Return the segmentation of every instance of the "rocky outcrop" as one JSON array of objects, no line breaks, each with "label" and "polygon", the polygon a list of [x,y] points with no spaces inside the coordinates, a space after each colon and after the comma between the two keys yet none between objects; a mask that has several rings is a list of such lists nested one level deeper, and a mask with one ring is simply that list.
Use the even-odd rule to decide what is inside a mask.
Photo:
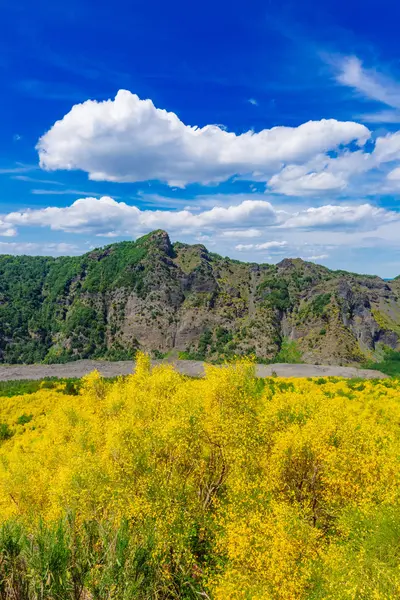
[{"label": "rocky outcrop", "polygon": [[386,282],[379,278],[332,271],[318,265],[297,259],[285,259],[275,266],[241,263],[209,253],[203,245],[172,244],[166,231],[156,231],[134,242],[124,242],[93,251],[79,258],[49,259],[26,257],[19,263],[17,257],[0,257],[0,358],[5,362],[32,362],[94,357],[126,358],[139,348],[158,354],[173,351],[187,357],[212,359],[252,353],[263,359],[271,359],[280,351],[284,340],[293,340],[306,363],[353,364],[372,356],[379,346],[399,347],[400,331],[400,281]]}]

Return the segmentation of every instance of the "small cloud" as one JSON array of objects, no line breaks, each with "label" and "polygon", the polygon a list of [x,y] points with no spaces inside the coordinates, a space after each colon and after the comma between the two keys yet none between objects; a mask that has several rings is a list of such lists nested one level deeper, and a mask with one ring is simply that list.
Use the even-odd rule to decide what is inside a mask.
[{"label": "small cloud", "polygon": [[395,222],[400,220],[400,213],[388,210],[367,203],[362,205],[326,205],[318,207],[311,207],[298,213],[293,214],[279,227],[288,228],[331,228],[329,229],[339,228],[346,229],[355,228],[360,230],[362,228],[371,229],[385,223]]},{"label": "small cloud", "polygon": [[0,168],[0,174],[6,174],[23,173],[38,170],[39,167],[36,165],[28,165],[21,163],[17,163],[12,167]]},{"label": "small cloud", "polygon": [[400,122],[400,83],[390,76],[381,72],[376,69],[365,67],[360,59],[355,56],[346,56],[339,59],[335,58],[330,60],[336,70],[336,79],[340,84],[351,88],[365,98],[378,102],[390,107],[394,110],[380,110],[374,113],[362,115],[358,116],[367,122],[378,123],[396,123]]},{"label": "small cloud", "polygon": [[0,230],[0,236],[7,237],[15,237],[17,234],[17,232],[15,228],[8,228],[4,230]]},{"label": "small cloud", "polygon": [[342,191],[346,186],[347,182],[342,176],[327,171],[317,172],[308,172],[307,167],[302,165],[288,165],[282,169],[280,173],[273,175],[269,181],[269,188],[275,192],[287,195],[298,196],[302,196],[305,194],[318,194],[335,191]]},{"label": "small cloud", "polygon": [[[102,197],[102,193],[84,191],[80,190],[70,189],[61,190],[41,189],[32,189],[30,193],[36,195],[62,195],[85,196],[89,196],[98,198]],[[114,198],[118,198],[118,196],[113,196]]]},{"label": "small cloud", "polygon": [[199,234],[196,238],[195,237],[196,241],[202,244],[206,244],[209,246],[214,246],[215,244],[215,242],[212,236],[204,234]]},{"label": "small cloud", "polygon": [[393,181],[397,182],[400,181],[400,167],[397,167],[391,171],[387,174],[387,178],[389,181]]},{"label": "small cloud", "polygon": [[15,237],[17,234],[17,230],[11,225],[4,220],[0,218],[0,236],[3,237]]},{"label": "small cloud", "polygon": [[315,255],[307,257],[301,257],[306,261],[313,261],[322,260],[327,258],[330,256],[327,254],[323,254],[319,255]]},{"label": "small cloud", "polygon": [[17,133],[13,135],[13,141],[16,142],[20,141],[22,138],[23,137],[19,134]]},{"label": "small cloud", "polygon": [[96,234],[96,237],[102,237],[113,238],[118,237],[122,234],[120,232],[114,231],[108,231],[110,232],[100,233]]},{"label": "small cloud", "polygon": [[251,104],[255,106],[258,106],[258,101],[256,99],[252,98],[251,98],[247,101]]},{"label": "small cloud", "polygon": [[374,113],[364,113],[359,117],[368,123],[391,123],[395,124],[400,123],[400,110],[384,110]]},{"label": "small cloud", "polygon": [[29,176],[21,175],[16,175],[10,178],[19,181],[30,182],[38,184],[42,184],[57,185],[62,186],[66,184],[54,180],[38,179]]},{"label": "small cloud", "polygon": [[262,230],[251,228],[249,229],[239,230],[231,230],[223,231],[220,235],[224,238],[229,238],[233,239],[242,238],[250,238],[259,237],[263,234]]},{"label": "small cloud", "polygon": [[270,241],[272,242],[267,242],[259,244],[240,244],[234,247],[239,251],[258,250],[270,250],[276,248],[281,248],[287,246],[287,241]]}]

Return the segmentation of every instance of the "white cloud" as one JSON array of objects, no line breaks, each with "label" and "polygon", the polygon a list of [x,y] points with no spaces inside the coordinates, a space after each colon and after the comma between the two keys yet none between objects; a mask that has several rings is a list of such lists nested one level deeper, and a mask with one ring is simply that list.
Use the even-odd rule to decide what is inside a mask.
[{"label": "white cloud", "polygon": [[329,257],[329,255],[327,254],[321,254],[319,255],[307,256],[303,257],[302,256],[303,260],[310,261],[316,261],[325,259]]},{"label": "white cloud", "polygon": [[400,108],[400,86],[397,82],[373,69],[368,69],[364,67],[360,59],[355,56],[349,56],[342,59],[340,66],[340,71],[337,77],[338,81],[343,84],[352,87],[367,97],[393,107]]},{"label": "white cloud", "polygon": [[[268,183],[267,188],[269,192],[295,197],[332,196],[345,193],[349,196],[361,193],[376,194],[380,192],[377,182],[382,175],[386,183],[386,162],[400,162],[400,132],[391,133],[377,138],[365,152],[362,147],[370,135],[368,129],[359,123],[331,120],[311,121],[297,127],[276,127],[256,133],[252,131],[237,135],[218,125],[210,125],[202,128],[187,126],[174,113],[156,108],[150,100],[141,100],[129,91],[120,90],[114,99],[102,102],[89,101],[76,105],[39,140],[38,147],[41,167],[50,170],[62,169],[86,171],[91,179],[121,182],[158,180],[181,187],[194,182],[204,183],[218,182],[234,177]],[[400,86],[391,80],[380,76],[374,71],[365,69],[356,57],[348,57],[339,62],[338,81],[382,102],[395,103]],[[45,189],[34,189],[32,193],[45,195],[50,193],[85,195],[79,190],[52,191]],[[167,199],[176,207],[180,199]],[[359,149],[347,146],[352,142],[358,143]],[[88,193],[95,198],[99,193]],[[185,209],[194,211],[188,204]],[[367,176],[368,171],[376,171]]]},{"label": "white cloud", "polygon": [[328,171],[314,172],[307,172],[307,166],[288,165],[279,173],[271,177],[267,185],[272,191],[287,195],[296,196],[301,196],[330,191],[339,191],[345,188],[347,183],[345,179],[340,175]]},{"label": "white cloud", "polygon": [[29,176],[20,175],[16,175],[12,177],[11,178],[15,180],[27,182],[31,182],[37,184],[45,184],[62,186],[66,184],[53,180],[43,179],[39,179]]},{"label": "white cloud", "polygon": [[128,91],[120,90],[114,99],[102,102],[88,101],[76,105],[40,139],[37,146],[39,153],[41,167],[48,170],[64,169],[69,170],[78,169],[87,172],[92,180],[131,182],[157,179],[174,186],[183,186],[192,182],[206,183],[223,181],[235,175],[247,176],[264,181],[286,163],[304,163],[316,155],[344,146],[355,141],[362,146],[371,134],[366,127],[354,122],[341,122],[333,119],[307,122],[297,127],[276,127],[256,133],[251,131],[238,135],[215,125],[208,125],[202,128],[185,125],[174,113],[156,108],[151,100],[142,100]]},{"label": "white cloud", "polygon": [[60,243],[49,243],[42,246],[45,249],[58,254],[75,253],[79,250],[77,246],[72,244],[62,242]]},{"label": "white cloud", "polygon": [[69,195],[76,196],[88,194],[93,197],[102,197],[102,194],[95,192],[88,192],[80,190],[70,189],[65,189],[61,190],[57,189],[56,190],[50,189],[33,189],[29,192],[34,195]]},{"label": "white cloud", "polygon": [[207,246],[214,246],[216,242],[215,241],[214,237],[211,235],[200,234],[195,237],[195,241],[200,243],[204,245],[207,244]]},{"label": "white cloud", "polygon": [[[1,217],[0,231],[12,230],[14,236],[16,227],[48,227],[54,230],[75,233],[89,233],[106,237],[129,236],[133,237],[158,228],[166,229],[173,235],[217,235],[220,239],[233,240],[257,237],[260,231],[264,235],[283,229],[289,231],[306,229],[311,230],[325,229],[334,232],[336,237],[339,231],[373,231],[385,224],[394,223],[400,221],[400,213],[390,211],[367,204],[341,205],[328,205],[297,211],[289,207],[284,211],[273,207],[271,203],[264,200],[243,200],[240,204],[228,206],[217,206],[197,213],[186,210],[142,210],[137,207],[106,197],[99,198],[80,198],[68,207],[51,206],[46,208],[24,210],[10,213]],[[237,245],[238,250],[250,249],[259,250],[283,247],[288,242],[279,240],[274,240],[263,243]]]},{"label": "white cloud", "polygon": [[0,242],[0,254],[8,254],[17,255],[24,254],[33,255],[31,254],[40,255],[59,255],[78,254],[80,251],[76,245],[65,243],[52,243],[42,244],[27,242]]},{"label": "white cloud", "polygon": [[15,228],[7,228],[3,230],[0,230],[0,236],[7,237],[13,237],[17,235],[17,232]]},{"label": "white cloud", "polygon": [[364,122],[371,123],[384,123],[388,124],[391,123],[395,124],[400,123],[400,110],[381,110],[376,112],[368,113],[363,113],[360,117]]},{"label": "white cloud", "polygon": [[338,70],[337,75],[337,81],[343,85],[349,86],[366,98],[382,103],[390,107],[395,110],[385,110],[370,114],[365,114],[361,116],[365,122],[384,122],[395,123],[400,122],[400,84],[390,77],[381,73],[374,69],[364,67],[360,59],[355,56],[347,56],[335,61]]},{"label": "white cloud", "polygon": [[3,237],[13,237],[17,235],[17,231],[14,227],[10,226],[10,224],[0,219],[0,236]]},{"label": "white cloud", "polygon": [[98,237],[100,237],[113,238],[120,237],[120,232],[116,231],[107,231],[109,232],[102,233],[98,233],[94,234]]},{"label": "white cloud", "polygon": [[16,163],[16,165],[11,167],[1,168],[0,169],[0,174],[10,174],[23,173],[33,171],[38,169],[38,166],[34,165],[28,165],[20,163]]},{"label": "white cloud", "polygon": [[[158,228],[166,229],[173,239],[191,243],[195,241],[203,243],[223,255],[240,257],[246,251],[246,259],[259,260],[260,250],[265,261],[276,262],[278,256],[302,256],[307,260],[321,260],[328,254],[333,257],[337,267],[358,270],[357,264],[345,262],[365,247],[370,257],[373,248],[385,249],[393,255],[393,248],[400,252],[399,232],[400,222],[400,212],[391,211],[365,204],[313,206],[299,210],[297,203],[273,206],[270,202],[257,198],[249,200],[240,195],[235,201],[234,195],[227,195],[226,201],[218,194],[215,201],[222,205],[211,208],[203,207],[199,213],[186,210],[165,210],[143,209],[106,197],[100,198],[83,198],[65,207],[51,206],[45,208],[25,209],[0,216],[0,230],[16,232],[16,228],[29,229],[41,227],[73,234],[88,233],[91,247],[108,243],[118,238],[132,239]],[[0,252],[53,255],[62,254],[78,254],[84,251],[71,244],[32,244],[5,241],[0,243]],[[361,267],[365,273],[377,267],[368,264]],[[47,235],[43,232],[44,241]]]},{"label": "white cloud", "polygon": [[[303,165],[289,164],[269,179],[267,186],[267,191],[295,197],[310,197],[323,195],[332,197],[346,193],[347,197],[364,193],[370,195],[380,194],[383,188],[379,186],[379,181],[386,178],[386,163],[400,161],[400,134],[394,133],[376,138],[375,147],[370,153],[359,150],[351,152],[347,150],[334,157],[318,154]],[[352,187],[349,183],[354,179]]]},{"label": "white cloud", "polygon": [[388,180],[397,182],[400,181],[400,167],[398,167],[394,169],[387,174],[387,178]]},{"label": "white cloud", "polygon": [[255,106],[258,106],[258,101],[256,99],[252,98],[251,98],[247,101],[251,104]]},{"label": "white cloud", "polygon": [[[395,180],[395,176],[387,173],[389,163],[400,163],[400,131],[377,137],[372,151],[364,152],[360,150],[352,152],[345,151],[335,158],[324,155],[317,156],[304,165],[293,167],[289,165],[271,179],[273,191],[279,191],[288,195],[299,196],[312,195],[318,191],[317,184],[321,185],[320,193],[325,192],[342,193],[344,189],[347,195],[364,193],[370,195],[378,195],[391,191],[388,187],[384,187],[387,182]],[[315,179],[315,190],[307,189],[309,173],[313,174],[311,182]],[[348,185],[351,178],[357,178],[351,190]],[[308,173],[305,180],[302,173]],[[396,168],[391,171],[396,172]]]},{"label": "white cloud", "polygon": [[375,148],[373,152],[373,157],[376,162],[380,164],[381,163],[395,161],[400,159],[400,132],[393,133],[389,133],[384,136],[378,137],[375,144]]},{"label": "white cloud", "polygon": [[245,224],[247,228],[253,223],[266,226],[273,225],[278,222],[278,214],[269,202],[260,200],[244,200],[240,205],[224,207],[217,207],[195,214],[185,210],[177,211],[143,210],[123,202],[117,202],[109,197],[97,198],[81,198],[68,207],[49,207],[42,209],[29,209],[24,211],[10,213],[4,217],[4,222],[10,225],[23,226],[47,226],[54,230],[60,230],[72,232],[90,232],[98,234],[109,234],[113,235],[134,234],[139,231],[163,228],[172,231],[177,230],[186,230],[197,231],[203,229],[230,228],[234,225]]},{"label": "white cloud", "polygon": [[325,227],[329,228],[342,227],[373,228],[382,223],[400,220],[400,213],[390,211],[368,204],[343,206],[339,205],[327,205],[316,208],[312,207],[293,215],[281,225],[281,227],[290,228],[312,228]]},{"label": "white cloud", "polygon": [[272,241],[259,244],[240,244],[235,246],[235,250],[236,249],[240,251],[257,250],[270,250],[276,248],[281,248],[287,246],[288,242],[286,241]]},{"label": "white cloud", "polygon": [[239,230],[241,229],[233,230],[228,230],[221,233],[222,237],[232,239],[238,239],[259,237],[263,235],[263,231],[259,229],[253,229],[249,229]]}]

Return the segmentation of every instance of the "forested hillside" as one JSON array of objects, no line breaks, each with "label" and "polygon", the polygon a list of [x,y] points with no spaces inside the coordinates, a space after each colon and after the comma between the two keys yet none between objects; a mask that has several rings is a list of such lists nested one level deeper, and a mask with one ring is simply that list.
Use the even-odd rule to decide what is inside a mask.
[{"label": "forested hillside", "polygon": [[235,355],[254,354],[261,360],[283,360],[348,364],[378,359],[385,348],[398,349],[400,336],[400,279],[388,283],[379,278],[335,271],[297,259],[286,259],[276,265],[243,263],[210,253],[203,245],[172,244],[166,232],[156,231],[133,242],[123,242],[90,252],[80,257],[58,257],[0,256],[0,360],[7,363],[24,362],[57,362],[89,357],[116,359],[131,358],[138,348],[149,351],[157,357],[172,351],[185,358],[210,359],[230,358]]}]

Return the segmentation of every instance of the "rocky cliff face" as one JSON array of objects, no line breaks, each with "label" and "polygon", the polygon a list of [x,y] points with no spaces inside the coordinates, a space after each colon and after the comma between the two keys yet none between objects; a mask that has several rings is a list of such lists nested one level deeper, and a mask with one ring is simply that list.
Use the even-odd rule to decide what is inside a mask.
[{"label": "rocky cliff face", "polygon": [[272,359],[279,351],[284,340],[293,340],[304,361],[334,364],[353,364],[369,358],[383,345],[398,349],[400,336],[400,281],[386,282],[378,278],[333,271],[298,259],[286,259],[274,266],[243,263],[209,253],[203,245],[172,244],[166,232],[156,231],[135,242],[115,244],[78,258],[43,259],[34,257],[0,257],[0,350],[2,360],[7,362],[44,360],[53,361],[93,356],[115,358],[127,358],[138,348],[157,353],[184,352],[189,357],[214,359],[252,352],[262,359]]}]

